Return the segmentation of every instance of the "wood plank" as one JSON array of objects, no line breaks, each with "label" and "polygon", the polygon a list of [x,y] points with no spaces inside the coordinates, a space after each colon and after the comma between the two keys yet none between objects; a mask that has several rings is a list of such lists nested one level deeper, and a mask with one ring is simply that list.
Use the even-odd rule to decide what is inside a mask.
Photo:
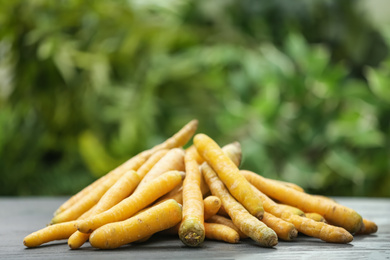
[{"label": "wood plank", "polygon": [[379,228],[377,234],[366,236],[356,236],[350,244],[345,245],[326,243],[320,240],[301,235],[293,242],[281,242],[274,248],[261,248],[249,239],[245,240],[238,244],[230,244],[207,240],[200,249],[186,248],[178,238],[172,237],[155,236],[146,243],[129,245],[113,250],[106,251],[93,249],[87,242],[80,250],[70,250],[65,241],[52,242],[35,249],[27,249],[22,243],[24,236],[43,227],[50,221],[53,211],[67,198],[2,198],[0,200],[0,232],[1,236],[0,251],[0,259],[87,259],[104,259],[108,258],[117,259],[191,259],[195,258],[218,259],[258,259],[266,257],[268,259],[325,259],[390,259],[390,199],[370,198],[335,198],[342,204],[356,210],[364,217],[374,221],[378,224]]}]

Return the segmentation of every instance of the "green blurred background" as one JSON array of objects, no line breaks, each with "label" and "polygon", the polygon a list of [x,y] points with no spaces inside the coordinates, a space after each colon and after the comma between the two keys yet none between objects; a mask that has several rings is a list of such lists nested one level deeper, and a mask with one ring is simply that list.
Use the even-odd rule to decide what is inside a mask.
[{"label": "green blurred background", "polygon": [[265,176],[295,182],[313,194],[390,197],[390,46],[389,3],[385,1],[332,1],[328,0],[306,1],[215,0],[211,1],[182,0],[156,1],[17,0],[13,1],[0,0],[0,195],[70,195],[137,153],[166,139],[192,119],[197,118],[200,123],[198,132],[206,133],[222,145],[238,140],[243,148],[243,168],[255,171]]}]

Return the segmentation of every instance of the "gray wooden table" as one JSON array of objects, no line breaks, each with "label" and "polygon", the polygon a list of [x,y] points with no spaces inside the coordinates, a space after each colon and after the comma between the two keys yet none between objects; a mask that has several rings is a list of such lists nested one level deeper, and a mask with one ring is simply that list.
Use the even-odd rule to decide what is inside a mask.
[{"label": "gray wooden table", "polygon": [[201,248],[186,248],[177,237],[153,237],[146,243],[123,246],[118,249],[105,251],[92,248],[88,243],[78,250],[70,250],[65,241],[52,242],[34,249],[26,249],[22,242],[25,236],[45,226],[50,220],[53,212],[66,198],[0,198],[0,259],[110,259],[238,259],[341,259],[390,259],[390,199],[344,198],[335,198],[342,204],[356,210],[364,217],[374,221],[378,224],[379,228],[377,234],[365,236],[356,236],[350,244],[336,244],[326,243],[320,240],[301,235],[293,242],[281,242],[274,248],[261,248],[249,239],[243,241],[238,244],[230,244],[206,240]]}]

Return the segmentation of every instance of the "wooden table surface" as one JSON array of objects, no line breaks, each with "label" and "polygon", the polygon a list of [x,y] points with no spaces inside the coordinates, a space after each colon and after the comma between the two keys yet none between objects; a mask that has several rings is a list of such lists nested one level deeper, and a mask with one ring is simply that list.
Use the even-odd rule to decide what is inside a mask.
[{"label": "wooden table surface", "polygon": [[43,227],[49,222],[54,211],[66,198],[49,198],[45,197],[11,198],[0,197],[0,259],[91,259],[95,260],[102,259],[227,259],[316,259],[390,259],[390,199],[346,198],[335,198],[342,204],[358,211],[363,217],[375,221],[379,226],[378,232],[372,235],[360,236],[355,236],[353,241],[349,244],[334,244],[301,235],[293,242],[280,242],[275,248],[262,248],[248,239],[242,241],[238,244],[229,244],[221,242],[206,240],[201,248],[186,248],[178,238],[157,236],[144,243],[127,245],[115,250],[98,250],[93,248],[87,243],[78,250],[70,250],[65,241],[59,241],[48,243],[37,248],[29,249],[24,246],[22,242],[25,236]]}]

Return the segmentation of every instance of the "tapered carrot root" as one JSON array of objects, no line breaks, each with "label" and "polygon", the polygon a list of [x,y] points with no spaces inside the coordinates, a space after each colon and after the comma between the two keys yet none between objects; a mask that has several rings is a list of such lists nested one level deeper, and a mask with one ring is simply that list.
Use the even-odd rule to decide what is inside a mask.
[{"label": "tapered carrot root", "polygon": [[194,138],[194,144],[200,154],[205,160],[215,171],[231,193],[251,214],[260,219],[262,218],[264,211],[261,199],[257,197],[250,187],[249,182],[239,173],[239,169],[237,167],[232,161],[211,138],[204,134],[197,134]]},{"label": "tapered carrot root", "polygon": [[184,146],[192,137],[195,133],[197,129],[198,125],[198,120],[194,119],[195,120],[192,120],[188,123],[181,129],[175,134],[171,137],[169,138],[161,144],[155,146],[151,149],[155,152],[159,150],[176,148]]},{"label": "tapered carrot root", "polygon": [[365,235],[369,234],[376,233],[378,229],[378,227],[375,222],[368,220],[364,218],[363,217],[363,222],[364,224],[362,228],[355,234],[358,235]]},{"label": "tapered carrot root", "polygon": [[[130,195],[135,189],[139,183],[140,179],[138,175],[135,171],[128,171],[105,193],[96,205],[90,215],[95,215],[105,211],[109,209]],[[76,249],[82,246],[89,238],[89,234],[82,233],[77,231],[68,238],[68,244],[71,249]]]},{"label": "tapered carrot root", "polygon": [[155,233],[171,227],[179,223],[182,217],[182,212],[181,207],[175,200],[168,200],[141,213],[124,221],[107,224],[99,228],[92,233],[89,241],[93,247],[103,249],[109,249],[116,248],[149,236]]},{"label": "tapered carrot root", "polygon": [[183,172],[175,171],[170,171],[160,176],[146,184],[142,189],[136,190],[133,194],[110,209],[97,215],[91,217],[85,220],[78,221],[78,230],[83,233],[89,233],[101,226],[112,222],[121,221],[130,217],[163,195],[171,190],[182,181],[184,174]]},{"label": "tapered carrot root", "polygon": [[111,178],[114,175],[120,175],[127,171],[132,170],[138,170],[143,163],[153,154],[160,150],[166,149],[170,149],[184,146],[191,138],[195,134],[198,124],[198,120],[193,120],[188,123],[181,129],[175,134],[162,143],[140,153],[133,157],[105,175],[94,182],[73,196],[65,202],[54,212],[54,216],[55,216],[64,211],[80,200],[84,196],[94,191],[96,187],[97,187],[107,179]]},{"label": "tapered carrot root", "polygon": [[248,237],[248,236],[243,233],[237,226],[235,226],[232,220],[223,216],[217,215],[215,215],[207,219],[207,223],[215,223],[222,224],[231,228],[235,230],[239,235],[241,239],[244,239]]},{"label": "tapered carrot root", "polygon": [[[208,164],[204,163],[201,168],[205,180],[209,187],[212,194],[220,198],[225,209],[231,218],[234,224],[245,234],[261,245],[266,247],[270,247],[275,246],[278,242],[277,236],[275,232],[255,217],[253,215],[249,214],[247,210],[231,196],[229,192],[223,183],[218,177],[214,171]],[[252,189],[250,185],[249,184],[249,188]]]},{"label": "tapered carrot root", "polygon": [[187,152],[185,155],[185,160],[186,176],[183,182],[183,219],[180,225],[179,232],[179,237],[182,242],[186,245],[193,247],[198,246],[203,242],[205,237],[204,220],[204,206],[202,193],[200,187],[201,179],[201,175],[198,164],[192,152]]},{"label": "tapered carrot root", "polygon": [[168,171],[171,171],[175,170],[180,171],[184,171],[185,167],[184,164],[184,150],[180,148],[176,148],[172,149],[167,153],[157,162],[155,164],[150,170],[143,178],[136,189],[136,190],[140,190],[147,183],[151,181],[162,174]]},{"label": "tapered carrot root", "polygon": [[312,196],[306,193],[300,192],[282,185],[271,182],[259,175],[252,172],[244,170],[240,172],[258,189],[270,197],[282,202],[296,207],[306,212],[315,212],[321,214],[330,223],[344,228],[352,234],[359,230],[362,224],[362,218],[356,211],[336,203],[330,200]]},{"label": "tapered carrot root", "polygon": [[228,243],[238,243],[240,238],[239,234],[233,229],[229,227],[222,224],[212,223],[205,223],[204,226],[205,226],[206,238],[214,240],[224,241]]},{"label": "tapered carrot root", "polygon": [[251,186],[252,188],[258,195],[263,200],[263,204],[266,211],[269,212],[275,216],[293,224],[298,231],[307,235],[318,238],[327,242],[340,243],[348,243],[353,240],[353,236],[347,231],[343,228],[338,227],[325,224],[321,222],[317,222],[311,219],[304,217],[299,216],[288,211],[285,211],[283,207],[273,201],[254,186]]},{"label": "tapered carrot root", "polygon": [[289,222],[283,220],[267,212],[265,212],[262,220],[267,226],[275,231],[279,238],[286,241],[290,241],[297,237],[298,233],[298,232],[294,225]]},{"label": "tapered carrot root", "polygon": [[306,217],[318,222],[322,222],[326,223],[326,222],[325,218],[321,215],[317,213],[305,213],[305,217]]},{"label": "tapered carrot root", "polygon": [[216,215],[220,208],[222,204],[221,205],[221,201],[218,197],[214,196],[209,196],[204,199],[204,219],[206,220],[215,215]]},{"label": "tapered carrot root", "polygon": [[26,247],[36,247],[40,245],[51,241],[58,240],[66,239],[70,237],[77,229],[75,225],[77,221],[71,221],[67,222],[61,223],[54,225],[50,225],[44,228],[30,234],[24,238],[23,242]]}]

